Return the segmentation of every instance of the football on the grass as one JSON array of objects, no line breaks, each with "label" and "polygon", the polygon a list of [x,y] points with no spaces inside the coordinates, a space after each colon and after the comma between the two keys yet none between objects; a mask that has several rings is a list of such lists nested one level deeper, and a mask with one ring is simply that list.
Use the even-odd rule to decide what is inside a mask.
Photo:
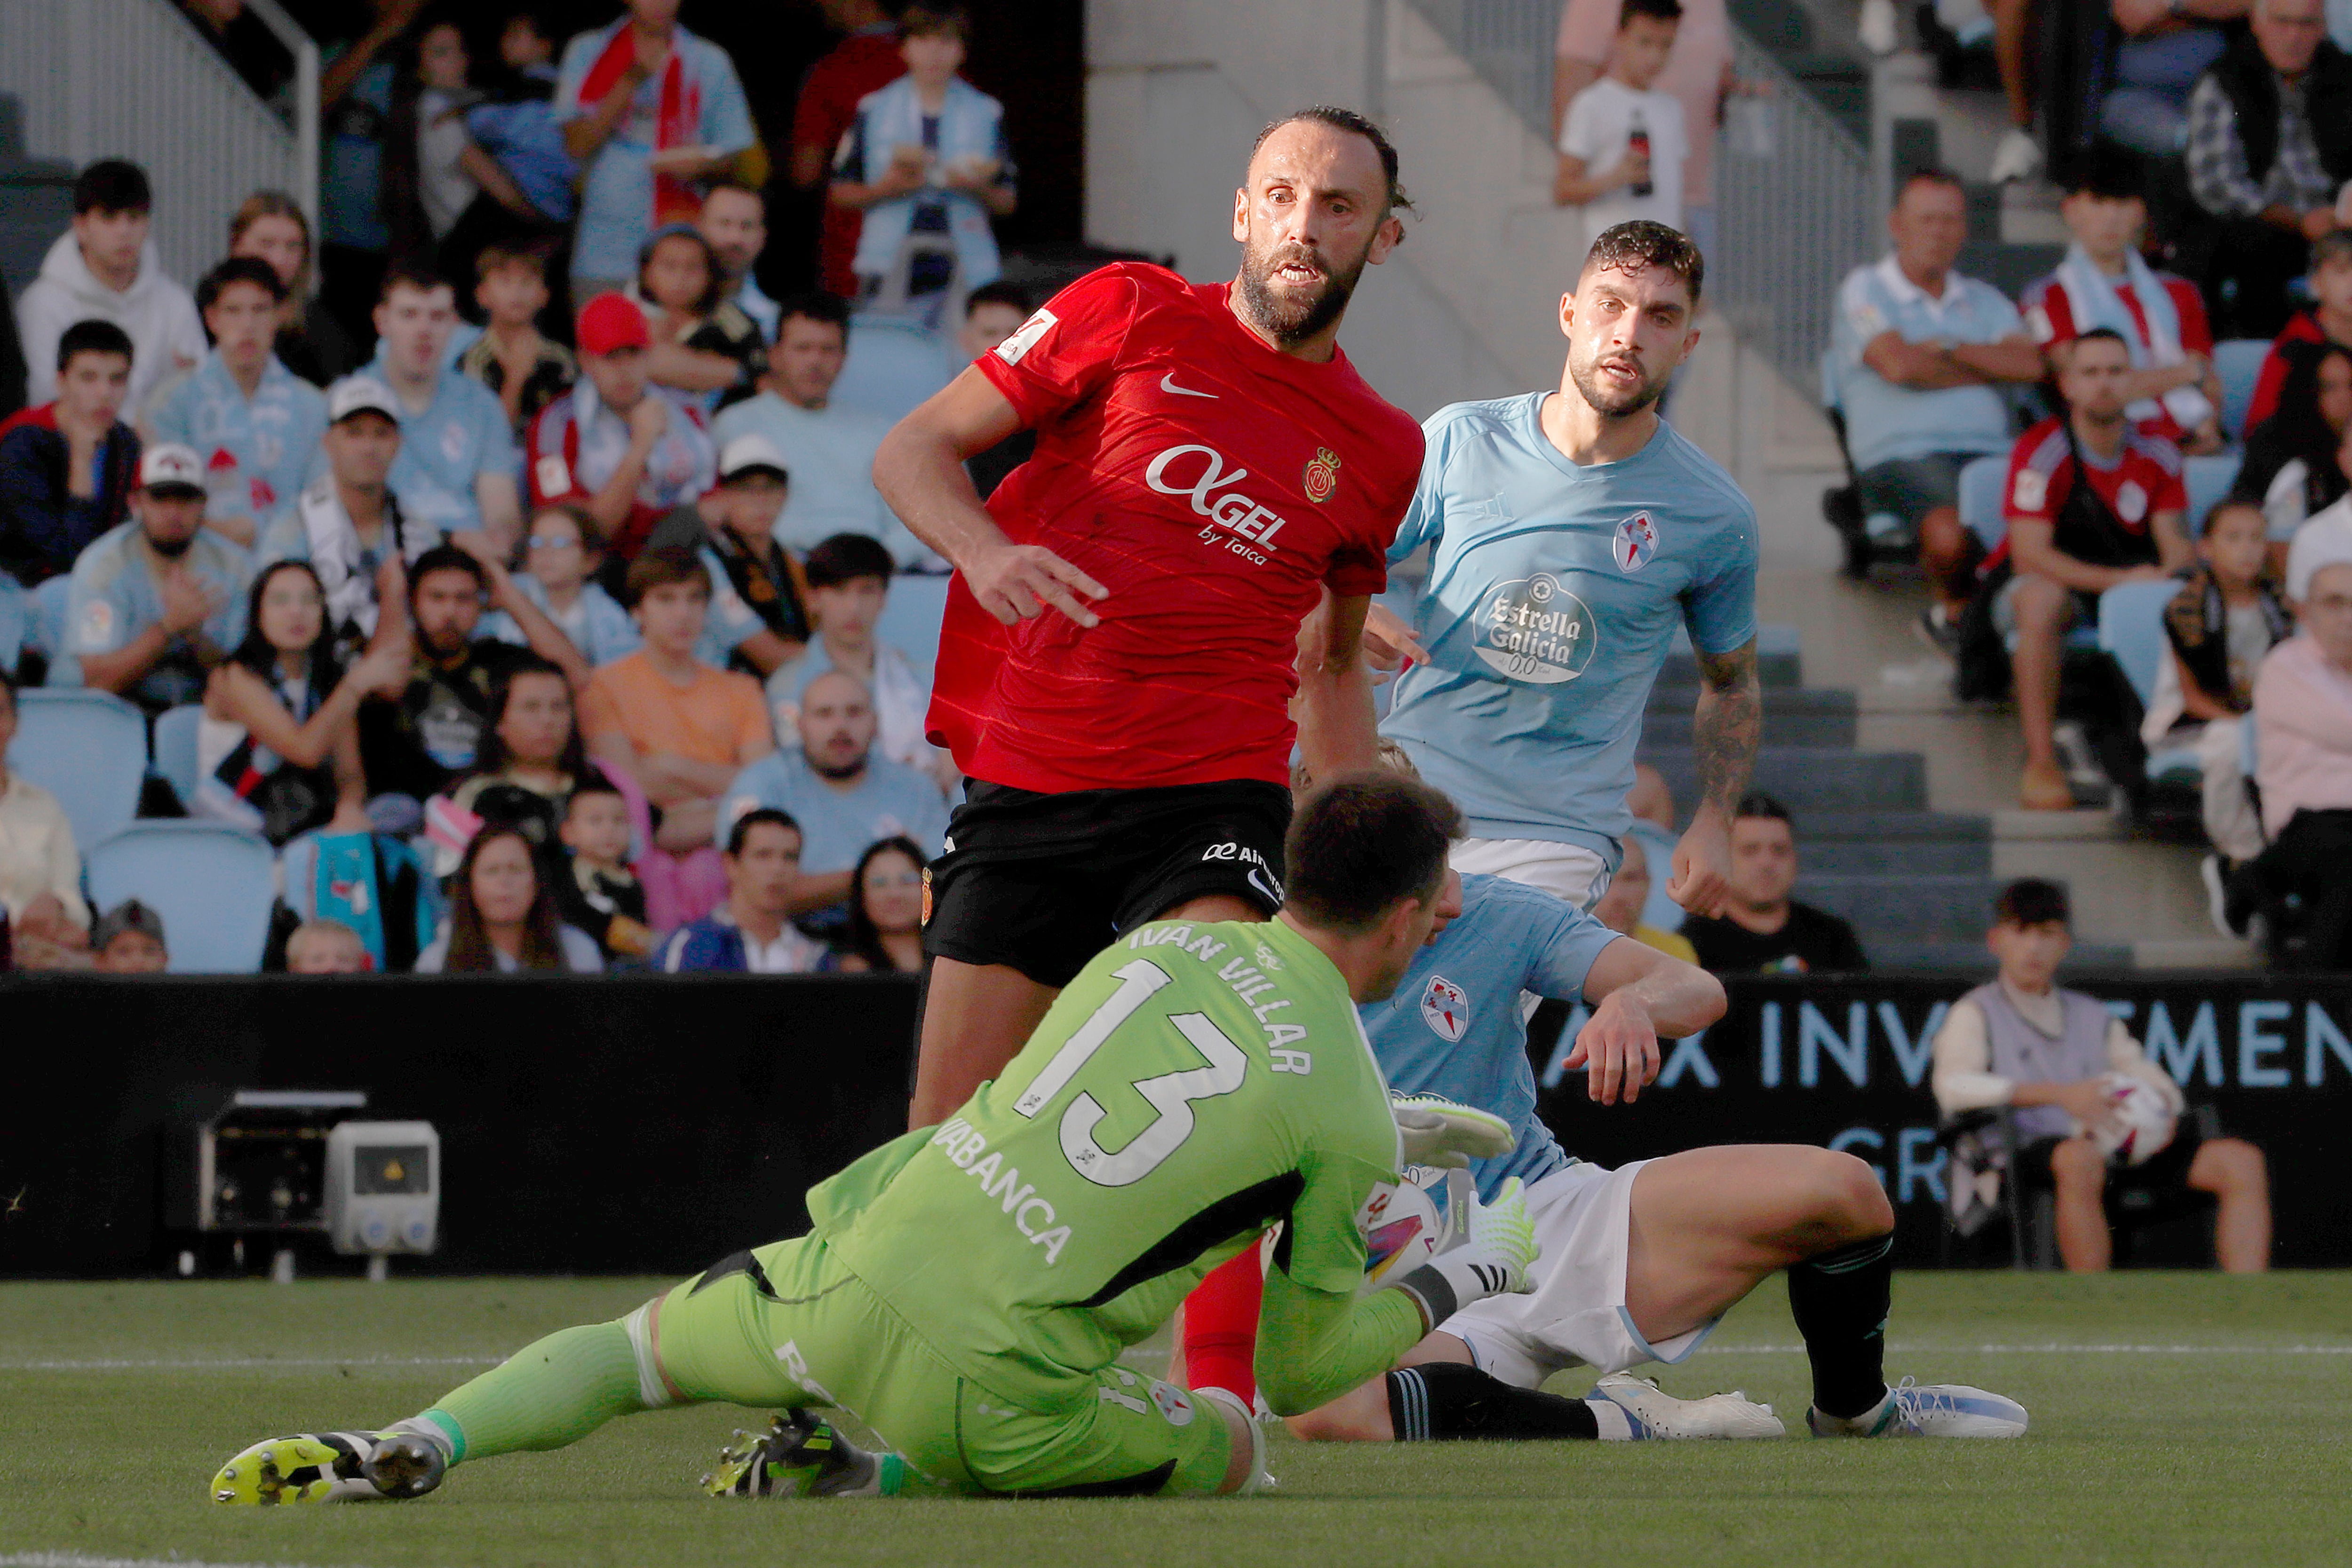
[{"label": "football on the grass", "polygon": [[2178,1123],[2165,1096],[2152,1085],[2131,1074],[2110,1073],[2103,1080],[2112,1115],[2094,1132],[2095,1140],[2110,1159],[2130,1166],[2142,1165],[2169,1145]]},{"label": "football on the grass", "polygon": [[1368,1293],[1393,1283],[1439,1252],[1457,1244],[1467,1226],[1475,1188],[1467,1170],[1410,1166],[1400,1184],[1377,1186],[1360,1215],[1368,1248],[1363,1292]]}]

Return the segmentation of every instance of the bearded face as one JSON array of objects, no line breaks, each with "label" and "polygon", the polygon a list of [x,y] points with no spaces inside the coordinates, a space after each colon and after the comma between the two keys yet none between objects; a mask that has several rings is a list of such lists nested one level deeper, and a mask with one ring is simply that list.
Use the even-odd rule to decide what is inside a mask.
[{"label": "bearded face", "polygon": [[1240,303],[1250,322],[1286,349],[1311,339],[1332,325],[1343,314],[1369,258],[1370,242],[1339,267],[1317,247],[1293,240],[1263,241],[1255,236],[1245,245],[1239,279]]},{"label": "bearded face", "polygon": [[1596,412],[1607,417],[1622,419],[1657,402],[1668,387],[1673,365],[1652,371],[1634,347],[1571,340],[1568,368],[1573,384]]}]

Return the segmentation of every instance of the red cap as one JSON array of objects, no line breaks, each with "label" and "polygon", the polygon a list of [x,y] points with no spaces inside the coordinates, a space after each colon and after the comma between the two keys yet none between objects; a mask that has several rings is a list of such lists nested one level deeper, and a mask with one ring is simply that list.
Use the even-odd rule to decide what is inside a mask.
[{"label": "red cap", "polygon": [[645,349],[651,345],[650,330],[641,308],[634,302],[619,292],[606,292],[589,300],[579,311],[576,329],[577,346],[583,352],[604,356],[628,348]]}]

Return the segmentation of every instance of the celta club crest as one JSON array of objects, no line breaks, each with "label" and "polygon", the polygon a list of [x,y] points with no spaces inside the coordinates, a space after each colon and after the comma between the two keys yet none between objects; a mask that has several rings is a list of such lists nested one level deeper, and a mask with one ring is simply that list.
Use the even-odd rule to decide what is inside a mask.
[{"label": "celta club crest", "polygon": [[1470,1012],[1466,993],[1458,986],[1441,976],[1433,976],[1424,990],[1421,1002],[1421,1010],[1425,1022],[1433,1030],[1449,1042],[1458,1042],[1466,1030]]},{"label": "celta club crest", "polygon": [[1621,570],[1628,573],[1638,571],[1655,556],[1659,544],[1659,530],[1647,511],[1641,511],[1622,521],[1617,527],[1612,541],[1612,556]]},{"label": "celta club crest", "polygon": [[1318,447],[1315,456],[1306,466],[1303,480],[1304,492],[1310,501],[1319,503],[1328,500],[1336,490],[1340,458],[1329,449]]}]

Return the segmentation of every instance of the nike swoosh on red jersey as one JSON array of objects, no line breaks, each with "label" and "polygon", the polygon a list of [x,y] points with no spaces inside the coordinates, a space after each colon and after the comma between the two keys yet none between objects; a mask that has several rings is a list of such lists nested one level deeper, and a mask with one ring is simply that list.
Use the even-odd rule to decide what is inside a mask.
[{"label": "nike swoosh on red jersey", "polygon": [[1160,383],[1161,391],[1174,394],[1213,399],[1219,398],[1219,394],[1182,387],[1173,382],[1172,372],[1164,376]]}]

